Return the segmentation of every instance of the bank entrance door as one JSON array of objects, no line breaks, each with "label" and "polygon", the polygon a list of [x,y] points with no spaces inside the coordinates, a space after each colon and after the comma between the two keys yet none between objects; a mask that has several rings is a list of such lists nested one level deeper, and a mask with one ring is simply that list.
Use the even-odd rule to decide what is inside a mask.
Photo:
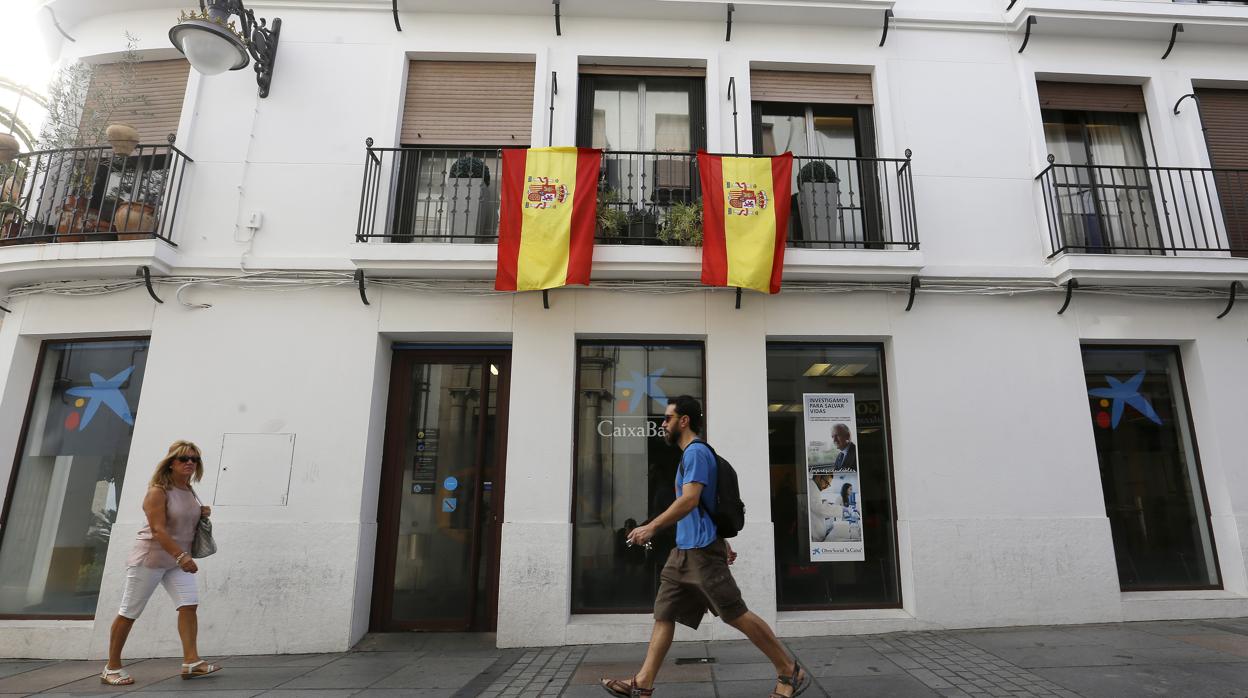
[{"label": "bank entrance door", "polygon": [[374,631],[424,630],[487,631],[495,630],[510,352],[508,348],[396,349],[393,362],[379,503],[378,529],[371,625]]}]

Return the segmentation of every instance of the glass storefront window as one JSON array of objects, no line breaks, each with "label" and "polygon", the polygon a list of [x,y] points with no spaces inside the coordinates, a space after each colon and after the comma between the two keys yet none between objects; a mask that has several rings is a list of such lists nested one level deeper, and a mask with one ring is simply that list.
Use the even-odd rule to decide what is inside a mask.
[{"label": "glass storefront window", "polygon": [[1171,347],[1083,347],[1083,362],[1107,515],[1110,521],[1121,587],[1124,591],[1218,587],[1220,583],[1214,546],[1177,348]]},{"label": "glass storefront window", "polygon": [[40,370],[21,443],[20,456],[10,493],[0,544],[0,616],[93,617],[96,607],[103,567],[123,481],[144,374],[148,343],[146,339],[45,343]]},{"label": "glass storefront window", "polygon": [[768,417],[772,519],[774,525],[778,610],[799,610],[881,607],[897,607],[901,604],[896,541],[896,518],[893,494],[882,348],[875,345],[770,344],[767,349]]},{"label": "glass storefront window", "polygon": [[667,398],[685,394],[704,400],[704,362],[702,344],[655,344],[583,342],[578,346],[578,380],[576,426],[573,583],[572,603],[573,613],[650,612],[657,591],[659,573],[676,541],[674,527],[659,534],[650,550],[625,545],[626,535],[631,528],[662,513],[675,499],[674,482],[681,451],[665,443],[661,426]]}]

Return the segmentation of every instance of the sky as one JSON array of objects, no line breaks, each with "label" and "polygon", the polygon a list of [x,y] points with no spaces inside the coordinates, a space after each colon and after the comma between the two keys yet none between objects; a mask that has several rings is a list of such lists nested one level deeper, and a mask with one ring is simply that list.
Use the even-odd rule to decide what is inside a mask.
[{"label": "sky", "polygon": [[[21,83],[41,93],[46,93],[46,86],[53,72],[53,63],[47,56],[36,20],[39,4],[34,0],[0,0],[0,75]],[[28,99],[21,104],[20,116],[37,134],[43,111]],[[17,95],[8,90],[0,89],[0,104],[12,109],[17,104]]]}]

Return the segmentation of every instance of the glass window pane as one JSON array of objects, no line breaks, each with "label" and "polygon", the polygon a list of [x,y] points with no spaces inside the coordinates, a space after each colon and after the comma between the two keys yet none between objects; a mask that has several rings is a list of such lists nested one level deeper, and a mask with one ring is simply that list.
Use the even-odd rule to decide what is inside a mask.
[{"label": "glass window pane", "polygon": [[652,611],[659,573],[675,543],[675,527],[661,532],[650,550],[625,545],[625,536],[631,528],[662,513],[675,499],[675,477],[681,451],[664,443],[661,426],[667,398],[687,394],[702,401],[704,394],[702,345],[627,345],[584,343],[579,347],[576,440],[576,489],[574,505],[573,613]]},{"label": "glass window pane", "polygon": [[690,81],[683,79],[648,78],[646,82],[644,123],[645,133],[643,149],[664,152],[687,152],[691,149],[690,130]]},{"label": "glass window pane", "polygon": [[793,152],[795,156],[804,156],[810,154],[807,139],[805,110],[804,106],[786,105],[763,105],[761,109],[761,123],[762,155],[775,156],[787,151]]},{"label": "glass window pane", "polygon": [[595,78],[594,85],[593,130],[592,147],[614,150],[641,150],[640,117],[640,80],[635,78]]},{"label": "glass window pane", "polygon": [[0,545],[0,613],[39,616],[94,616],[104,564],[124,476],[143,378],[148,344],[147,340],[53,343],[46,345],[16,474],[16,482]]},{"label": "glass window pane", "polygon": [[[896,535],[881,348],[872,346],[772,344],[767,349],[770,473],[776,558],[777,600],[779,610],[897,606],[901,603],[896,554]],[[810,394],[848,394],[854,397],[853,420],[825,423],[811,417],[812,433],[808,433],[803,396]],[[860,549],[862,554],[820,555],[814,542]],[[836,423],[847,423],[849,434],[843,437]],[[849,465],[856,460],[856,474]]]},{"label": "glass window pane", "polygon": [[1111,348],[1083,347],[1083,358],[1107,515],[1110,521],[1121,587],[1128,590],[1216,586],[1220,584],[1212,537],[1190,425],[1177,348]]},{"label": "glass window pane", "polygon": [[823,116],[815,115],[814,120],[814,133],[815,139],[814,154],[821,157],[844,158],[853,158],[858,156],[855,134],[855,127],[854,118],[850,116]]}]

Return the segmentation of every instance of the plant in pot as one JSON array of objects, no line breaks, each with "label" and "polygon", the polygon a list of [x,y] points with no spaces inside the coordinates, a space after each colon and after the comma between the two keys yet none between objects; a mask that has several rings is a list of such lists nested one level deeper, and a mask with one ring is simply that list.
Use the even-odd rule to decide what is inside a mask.
[{"label": "plant in pot", "polygon": [[157,232],[158,214],[165,192],[168,170],[149,162],[146,170],[132,169],[128,172],[123,173],[118,184],[112,188],[100,208],[101,213],[110,220],[119,240],[148,239]]},{"label": "plant in pot", "polygon": [[451,200],[449,204],[450,215],[449,226],[452,239],[457,237],[478,238],[484,235],[490,235],[496,226],[493,198],[491,194],[491,183],[490,170],[483,159],[469,155],[456,159],[450,167],[448,176],[451,181],[447,195]]},{"label": "plant in pot", "polygon": [[803,234],[809,240],[831,241],[835,238],[838,228],[840,190],[839,188],[840,178],[832,166],[821,160],[814,160],[803,166],[798,172],[798,206]]},{"label": "plant in pot", "polygon": [[702,208],[701,204],[674,203],[666,209],[657,234],[658,239],[667,245],[686,246],[701,246],[703,239]]},{"label": "plant in pot", "polygon": [[596,206],[596,216],[598,233],[603,237],[613,240],[618,239],[629,222],[629,214],[620,206],[620,195],[614,190],[609,189],[599,191]]}]

